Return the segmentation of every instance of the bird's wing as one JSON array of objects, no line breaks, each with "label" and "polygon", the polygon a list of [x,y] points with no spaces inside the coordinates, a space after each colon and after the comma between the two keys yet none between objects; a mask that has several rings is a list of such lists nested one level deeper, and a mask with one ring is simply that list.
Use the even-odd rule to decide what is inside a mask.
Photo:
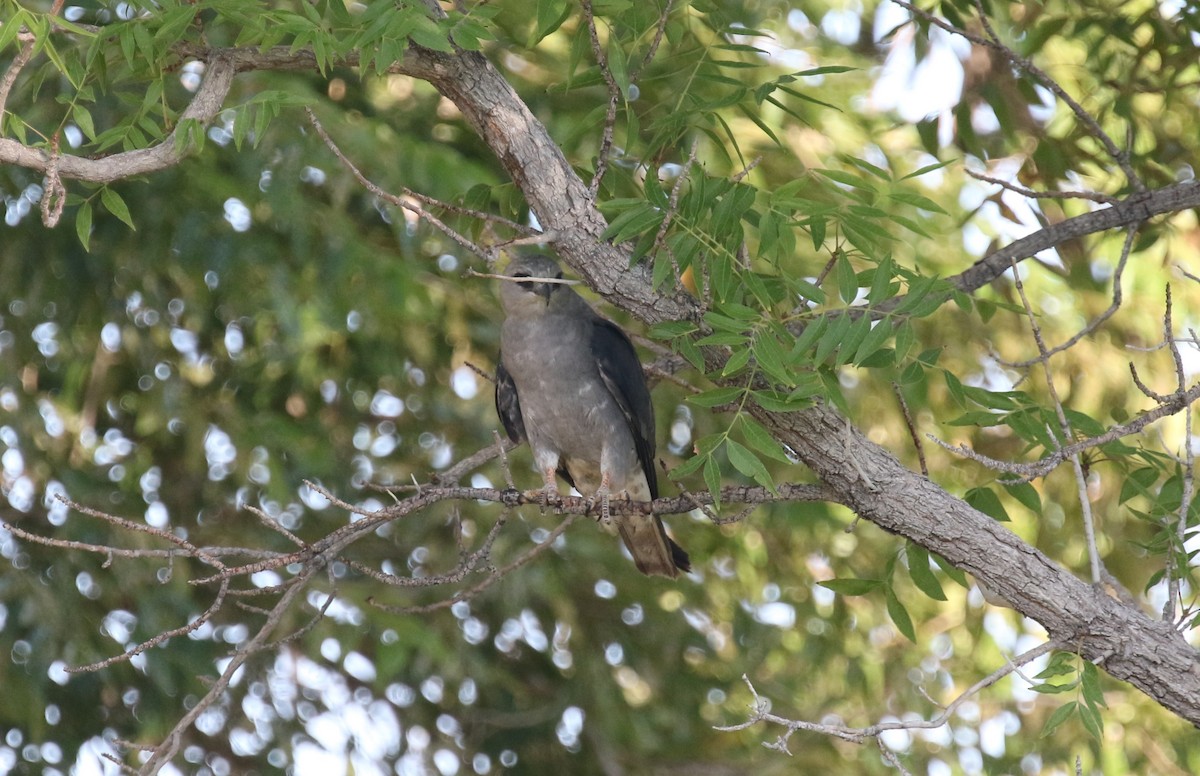
[{"label": "bird's wing", "polygon": [[601,378],[609,392],[617,401],[634,439],[637,454],[653,500],[658,497],[657,479],[655,468],[655,425],[653,407],[640,362],[628,337],[617,325],[595,314],[591,336],[591,349]]},{"label": "bird's wing", "polygon": [[498,357],[495,378],[495,401],[497,412],[509,438],[514,442],[520,443],[526,440],[527,436],[521,410],[516,386],[511,376],[503,364],[502,358]]}]

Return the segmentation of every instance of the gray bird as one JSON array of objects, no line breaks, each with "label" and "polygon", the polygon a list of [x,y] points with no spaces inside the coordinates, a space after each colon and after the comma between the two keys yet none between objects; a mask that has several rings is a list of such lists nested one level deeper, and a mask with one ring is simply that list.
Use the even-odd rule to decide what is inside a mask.
[{"label": "gray bird", "polygon": [[[637,501],[650,501],[657,497],[654,414],[650,396],[636,352],[623,330],[599,315],[567,285],[537,280],[562,279],[562,272],[552,259],[535,254],[514,258],[506,275],[530,281],[501,281],[500,297],[506,316],[501,329],[501,352],[497,364],[495,397],[498,415],[509,437],[515,442],[528,441],[548,498],[557,495],[556,473],[585,496],[602,501],[604,522],[608,522],[608,497],[621,496]],[[641,572],[675,578],[679,570],[690,571],[688,554],[668,537],[657,515],[616,515],[615,526]]]}]

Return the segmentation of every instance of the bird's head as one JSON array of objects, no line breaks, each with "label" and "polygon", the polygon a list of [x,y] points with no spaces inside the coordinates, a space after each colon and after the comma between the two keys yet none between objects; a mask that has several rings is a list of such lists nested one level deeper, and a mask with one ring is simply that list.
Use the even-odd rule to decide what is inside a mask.
[{"label": "bird's head", "polygon": [[540,255],[527,255],[514,258],[504,275],[518,279],[514,281],[503,281],[500,285],[500,298],[506,314],[512,315],[527,312],[543,311],[554,303],[557,298],[566,296],[572,293],[566,284],[543,282],[547,280],[561,280],[563,276],[560,268],[553,259]]}]

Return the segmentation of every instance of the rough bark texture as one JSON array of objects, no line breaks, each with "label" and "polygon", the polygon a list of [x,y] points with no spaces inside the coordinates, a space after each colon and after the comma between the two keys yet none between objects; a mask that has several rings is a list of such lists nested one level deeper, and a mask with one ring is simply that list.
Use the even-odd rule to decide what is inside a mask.
[{"label": "rough bark texture", "polygon": [[[753,414],[815,472],[837,501],[884,529],[910,539],[971,574],[1022,612],[1120,679],[1126,680],[1178,715],[1200,726],[1200,668],[1196,651],[1171,627],[1087,584],[1000,525],[920,475],[903,467],[889,452],[871,442],[831,408],[776,415],[754,407]],[[390,70],[429,81],[457,105],[523,192],[564,261],[610,301],[648,322],[697,318],[700,311],[695,300],[681,292],[663,296],[652,291],[645,268],[628,269],[628,254],[600,239],[606,225],[579,178],[548,133],[498,71],[480,54],[446,55],[414,47]],[[961,289],[973,291],[1018,261],[1067,240],[1200,204],[1200,184],[1190,183],[1134,195],[1123,203],[1059,223],[993,253],[955,279]],[[312,53],[279,48],[260,52],[252,49],[186,50],[209,63],[205,83],[188,110],[191,117],[206,121],[215,114],[228,91],[233,70],[316,69]],[[171,139],[156,148],[94,160],[63,156],[57,162],[61,177],[103,182],[159,169],[179,161]],[[0,161],[45,171],[49,160],[43,153],[0,139]]]},{"label": "rough bark texture", "polygon": [[1200,656],[1169,623],[1151,617],[1084,582],[990,518],[903,465],[886,450],[869,441],[836,412],[826,407],[788,414],[769,413],[755,407],[751,413],[799,455],[846,507],[883,529],[905,537],[938,554],[960,569],[967,571],[1025,615],[1041,623],[1051,636],[1072,645],[1082,656],[1107,670],[1112,676],[1129,682],[1175,713],[1200,727]]},{"label": "rough bark texture", "polygon": [[[177,164],[186,155],[187,143],[177,150],[176,131],[171,131],[163,141],[152,147],[124,152],[96,159],[65,154],[52,157],[43,150],[30,148],[8,138],[0,138],[0,163],[12,164],[47,173],[53,166],[60,177],[98,183],[105,183],[162,170]],[[232,85],[235,69],[231,62],[218,55],[207,60],[204,80],[180,118],[196,120],[204,126],[221,110]]]}]

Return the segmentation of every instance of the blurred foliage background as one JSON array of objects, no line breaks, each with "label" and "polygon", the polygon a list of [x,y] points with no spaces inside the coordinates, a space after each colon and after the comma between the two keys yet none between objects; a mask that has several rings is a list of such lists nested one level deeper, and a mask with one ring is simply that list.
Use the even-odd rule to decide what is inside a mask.
[{"label": "blurred foliage background", "polygon": [[[256,505],[306,540],[320,537],[349,520],[301,482],[307,478],[367,507],[390,498],[366,485],[419,481],[493,441],[492,388],[465,365],[493,368],[500,314],[491,283],[464,274],[482,264],[435,231],[365,192],[323,146],[292,101],[311,104],[344,150],[377,183],[528,220],[521,198],[453,106],[424,82],[332,66],[326,73],[245,73],[200,152],[171,170],[99,189],[76,183],[61,226],[40,224],[41,176],[13,166],[0,169],[7,212],[0,242],[0,518],[36,534],[123,547],[159,547],[153,539],[65,509],[55,495],[186,536],[194,544],[286,550],[287,544],[240,505]],[[924,716],[1044,637],[1041,628],[937,571],[945,602],[909,582],[904,543],[832,505],[779,503],[722,528],[701,517],[674,517],[671,528],[693,557],[697,573],[676,582],[641,577],[610,536],[581,520],[543,556],[472,600],[430,613],[396,614],[371,605],[416,606],[448,598],[450,589],[388,589],[339,565],[286,624],[299,629],[332,592],[337,600],[311,631],[250,664],[221,706],[202,715],[174,766],[186,773],[512,773],[683,774],[889,772],[877,749],[798,732],[787,756],[764,748],[777,730],[714,731],[745,720],[752,699],[742,675],[785,717],[859,725]],[[894,181],[943,161],[865,218],[885,231],[883,254],[925,276],[951,276],[1000,243],[1096,206],[1087,200],[1028,200],[966,176],[968,166],[1032,187],[1126,193],[1126,180],[1063,105],[1008,64],[882,2],[674,2],[660,49],[643,67],[664,2],[593,1],[609,60],[628,71],[602,201],[643,198],[647,168],[668,177],[695,141],[703,175],[726,179],[759,158],[745,181],[764,193],[800,179],[838,191],[814,169],[865,175],[864,161]],[[116,772],[97,758],[113,738],[156,744],[249,630],[255,614],[229,606],[213,625],[102,671],[67,675],[64,668],[102,659],[198,615],[213,601],[188,561],[127,560],[40,546],[0,533],[0,773]],[[1196,153],[1196,20],[1180,2],[1050,2],[985,5],[1002,39],[1054,76],[1116,138],[1132,136],[1132,164],[1151,186],[1190,178]],[[1072,695],[1040,695],[1012,676],[960,707],[945,727],[887,737],[912,773],[1075,773],[1196,773],[1200,767],[1194,730],[1130,688],[1102,679],[1108,706],[1099,738],[1073,720],[1042,738],[1044,721]],[[1172,283],[1176,331],[1195,325],[1197,225],[1189,211],[1145,227],[1123,271],[1124,306],[1055,363],[1065,405],[1105,426],[1152,405],[1130,384],[1128,362],[1158,391],[1174,390],[1175,368],[1162,340],[1165,284]],[[1008,427],[954,423],[967,411],[938,368],[971,386],[1046,398],[1041,372],[1009,365],[1037,355],[1011,282],[1001,281],[913,323],[919,349],[938,363],[902,385],[917,429],[997,458],[1021,458],[1032,446]],[[607,96],[575,3],[498,0],[473,7],[490,36],[481,45],[584,174],[593,168]],[[153,138],[156,112],[185,105],[189,71],[131,64],[110,41],[87,101],[68,63],[91,42],[55,33],[61,57],[37,56],[15,83],[4,133],[32,141],[61,129],[80,154],[104,145],[103,128],[127,127],[107,150],[138,144],[136,110],[150,117],[140,131]],[[1162,533],[1153,499],[1177,500],[1182,419],[1155,426],[1140,457],[1094,461],[1088,479],[1105,563],[1126,586],[1161,608]],[[1087,562],[1073,479],[1065,471],[1036,483],[1036,507],[997,484],[995,473],[924,443],[931,478],[992,512],[1057,561],[1082,573]],[[1060,343],[1109,306],[1123,233],[1081,239],[1028,263],[1023,275],[1047,340]],[[500,513],[499,506],[460,503],[405,518],[352,548],[357,559],[398,574],[431,575],[456,565],[455,531],[477,543]],[[917,459],[887,371],[847,366],[837,376],[851,419],[915,468]],[[671,467],[687,460],[694,439],[727,428],[731,418],[684,403],[684,390],[664,380],[655,389],[661,455]],[[64,12],[77,23],[155,27],[175,5],[83,3]],[[885,579],[915,623],[915,644],[898,631],[881,595],[839,596],[816,583],[833,578]],[[859,247],[834,230],[820,246],[798,229],[787,272],[816,279],[835,253]],[[545,537],[556,518],[526,508],[496,542],[497,564]],[[256,42],[235,24],[237,3],[199,3],[207,43]],[[939,12],[977,32],[972,3],[944,2]],[[519,485],[536,485],[526,449],[511,456]],[[770,463],[775,481],[806,481],[801,467]],[[1144,494],[1122,493],[1128,472],[1147,469]],[[248,120],[278,104],[280,116],[241,135]],[[45,12],[50,3],[24,1],[0,13]],[[473,481],[500,484],[500,467],[490,463]],[[153,38],[151,54],[195,29]],[[7,35],[0,64],[10,64],[19,44]],[[270,90],[285,98],[233,110]],[[457,218],[455,225],[485,239],[486,227]],[[163,87],[147,108],[147,82]],[[137,228],[123,224],[114,192]]]}]

